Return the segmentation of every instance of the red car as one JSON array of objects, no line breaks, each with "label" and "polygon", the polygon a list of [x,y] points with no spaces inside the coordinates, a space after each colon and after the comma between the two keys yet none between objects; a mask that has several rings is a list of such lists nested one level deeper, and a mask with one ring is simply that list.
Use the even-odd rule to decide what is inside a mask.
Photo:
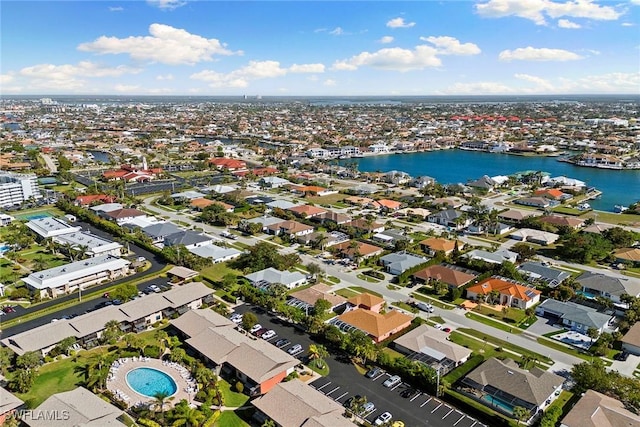
[{"label": "red car", "polygon": [[254,334],[256,337],[260,337],[270,329],[264,328],[260,328],[262,329],[257,330]]},{"label": "red car", "polygon": [[444,332],[449,333],[451,332],[451,328],[445,327],[443,330]]},{"label": "red car", "polygon": [[8,314],[11,313],[15,313],[16,311],[13,307],[9,306],[4,306],[2,310],[3,312]]}]

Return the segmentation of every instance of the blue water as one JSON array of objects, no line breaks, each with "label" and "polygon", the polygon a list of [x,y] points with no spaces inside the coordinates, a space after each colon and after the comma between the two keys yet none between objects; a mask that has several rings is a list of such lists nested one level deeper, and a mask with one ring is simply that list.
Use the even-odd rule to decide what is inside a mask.
[{"label": "blue water", "polygon": [[90,152],[92,154],[95,161],[103,163],[108,163],[112,160],[111,159],[109,154],[101,151],[89,150],[89,154]]},{"label": "blue water", "polygon": [[25,217],[28,220],[33,220],[51,217],[53,215],[51,215],[47,213],[40,213],[42,214],[37,214],[29,215]]},{"label": "blue water", "polygon": [[7,245],[4,245],[0,246],[0,254],[1,254],[10,250],[11,248],[11,247]]},{"label": "blue water", "polygon": [[165,392],[170,396],[177,392],[177,383],[167,374],[154,368],[137,368],[127,373],[126,378],[127,383],[133,390],[142,395],[150,397],[154,397],[158,392]]},{"label": "blue water", "polygon": [[492,405],[496,407],[499,407],[508,412],[511,413],[513,412],[513,405],[503,401],[500,399],[489,395],[485,395],[482,399],[488,402]]},{"label": "blue water", "polygon": [[518,172],[529,170],[548,172],[552,177],[565,176],[581,180],[603,192],[601,199],[588,201],[595,210],[612,211],[615,205],[629,205],[640,200],[640,170],[608,170],[575,166],[569,163],[557,161],[555,157],[531,157],[458,150],[448,150],[403,154],[384,155],[350,159],[349,162],[356,161],[361,172],[384,172],[392,170],[404,171],[414,177],[421,176],[431,176],[441,184],[458,183],[465,183],[469,180],[479,178],[484,175],[494,176],[499,175],[508,175]]}]

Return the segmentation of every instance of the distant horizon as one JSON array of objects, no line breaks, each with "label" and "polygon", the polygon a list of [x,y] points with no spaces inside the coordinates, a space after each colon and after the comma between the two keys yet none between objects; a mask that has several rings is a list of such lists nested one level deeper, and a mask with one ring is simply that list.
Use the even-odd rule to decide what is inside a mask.
[{"label": "distant horizon", "polygon": [[638,28],[640,24],[640,0],[616,3],[606,0],[566,0],[382,1],[215,1],[173,0],[17,1],[2,1],[0,68],[0,91],[7,95],[69,94],[115,96],[256,96],[367,96],[519,96],[615,94],[640,94]]}]

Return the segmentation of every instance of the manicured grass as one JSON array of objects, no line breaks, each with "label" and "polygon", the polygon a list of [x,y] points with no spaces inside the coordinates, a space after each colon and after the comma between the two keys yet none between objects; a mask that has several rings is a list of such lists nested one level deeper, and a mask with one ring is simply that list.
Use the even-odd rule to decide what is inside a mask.
[{"label": "manicured grass", "polygon": [[441,301],[436,298],[417,293],[411,293],[411,297],[418,300],[429,303],[440,308],[450,310],[457,307],[451,303],[446,303]]},{"label": "manicured grass", "polygon": [[572,208],[567,207],[559,206],[561,207],[556,207],[551,210],[554,212],[573,216],[579,216],[584,214],[587,212]]},{"label": "manicured grass", "polygon": [[218,263],[204,269],[200,273],[204,278],[208,279],[213,282],[220,282],[225,275],[229,274],[233,274],[237,276],[241,276],[242,272],[231,268],[225,263]]},{"label": "manicured grass", "polygon": [[352,286],[348,288],[351,289],[360,293],[367,293],[378,296],[378,297],[382,297],[382,294],[379,293],[368,289],[363,287],[356,286]]},{"label": "manicured grass", "polygon": [[587,361],[591,361],[595,357],[583,353],[575,349],[567,347],[563,344],[552,340],[539,337],[537,338],[537,342],[551,348],[582,359]]},{"label": "manicured grass", "polygon": [[81,378],[73,371],[76,365],[70,358],[41,367],[38,372],[37,376],[30,392],[23,394],[15,394],[21,399],[26,402],[28,407],[33,408],[39,405],[50,396],[56,393],[73,390],[79,385]]},{"label": "manicured grass", "polygon": [[[554,362],[547,357],[539,354],[532,351],[516,345],[511,344],[507,341],[496,338],[485,334],[479,331],[472,329],[464,328],[458,329],[458,331],[477,338],[482,341],[486,339],[488,345],[492,345],[513,351],[522,355],[527,355],[536,358],[544,363],[550,364]],[[483,345],[483,342],[480,343]]]},{"label": "manicured grass", "polygon": [[[381,281],[379,280],[363,274],[361,273],[357,275],[357,279],[358,278],[367,282],[372,283],[378,283]],[[370,292],[369,290],[368,292]]]},{"label": "manicured grass", "polygon": [[329,368],[328,364],[324,361],[319,359],[314,359],[316,360],[311,361],[307,366],[314,371],[319,374],[323,376],[325,376],[329,375]]},{"label": "manicured grass", "polygon": [[382,349],[382,352],[388,355],[393,359],[401,358],[405,357],[404,355],[388,347],[386,347]]},{"label": "manicured grass", "polygon": [[495,310],[485,305],[479,305],[473,309],[473,312],[477,312],[486,316],[492,317],[503,321],[507,323],[513,323],[514,326],[522,321],[526,318],[524,311],[514,308],[510,308],[507,310],[506,317],[501,310]]},{"label": "manicured grass", "polygon": [[337,284],[340,283],[340,279],[336,277],[332,276],[329,276],[325,278],[329,281]]},{"label": "manicured grass", "polygon": [[221,391],[224,397],[224,402],[225,406],[232,407],[241,407],[249,400],[249,396],[245,395],[246,394],[236,392],[228,382],[220,378],[219,382]]},{"label": "manicured grass", "polygon": [[360,294],[360,292],[358,292],[345,288],[341,289],[339,289],[335,291],[336,294],[344,297],[347,298],[347,299]]},{"label": "manicured grass", "polygon": [[513,326],[505,324],[477,314],[468,312],[464,315],[466,317],[484,324],[509,333],[519,334],[523,331],[519,329],[514,325]]},{"label": "manicured grass", "polygon": [[593,211],[585,215],[585,219],[588,218],[593,218],[600,222],[604,222],[616,225],[636,225],[640,224],[640,215],[628,214],[618,214],[609,212],[599,211]]},{"label": "manicured grass", "polygon": [[392,305],[399,307],[403,309],[412,313],[417,313],[418,311],[419,310],[414,307],[401,301],[396,301],[398,302],[393,302]]},{"label": "manicured grass", "polygon": [[28,220],[30,216],[47,214],[50,216],[63,217],[65,213],[56,207],[52,206],[43,207],[26,210],[20,210],[18,214],[13,215],[16,219],[23,220]]},{"label": "manicured grass", "polygon": [[233,411],[223,411],[214,426],[221,427],[248,427],[249,425],[243,420]]},{"label": "manicured grass", "polygon": [[346,196],[340,193],[328,195],[325,196],[307,197],[304,199],[308,202],[315,203],[313,204],[331,205],[342,202]]}]

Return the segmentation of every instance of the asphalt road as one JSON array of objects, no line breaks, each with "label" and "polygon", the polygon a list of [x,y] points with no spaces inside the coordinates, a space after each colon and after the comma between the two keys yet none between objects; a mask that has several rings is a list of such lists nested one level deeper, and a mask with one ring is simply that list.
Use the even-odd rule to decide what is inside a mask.
[{"label": "asphalt road", "polygon": [[[21,323],[6,329],[1,329],[1,337],[4,338],[40,326],[49,322],[53,319],[67,315],[78,314],[82,314],[89,310],[93,309],[102,300],[93,300],[91,301],[86,301],[59,311],[50,313],[42,317]],[[152,265],[148,270],[115,281],[100,285],[90,287],[86,291],[91,293],[112,287],[121,283],[128,282],[137,277],[144,276],[155,273],[163,269],[166,265],[160,257],[136,245],[130,244],[129,248],[135,255],[129,258],[145,257]],[[3,321],[11,320],[39,310],[57,305],[66,302],[78,299],[78,294],[75,293],[61,297],[27,308],[23,308],[20,306],[15,306],[15,313],[11,313],[0,317],[0,326]],[[83,229],[110,240],[114,240],[113,236],[86,223],[80,222],[74,223],[83,227]],[[142,290],[151,284],[160,284],[157,278],[142,283],[137,286],[139,290]]]},{"label": "asphalt road", "polygon": [[[391,413],[394,420],[403,420],[406,426],[463,427],[486,427],[484,424],[439,399],[422,392],[412,398],[403,398],[400,393],[408,387],[404,382],[393,388],[383,387],[383,383],[390,375],[385,373],[373,379],[368,379],[357,371],[349,360],[338,354],[332,354],[324,360],[329,366],[330,374],[314,381],[311,385],[322,393],[343,405],[348,398],[357,395],[366,396],[367,400],[375,404],[375,409],[363,415],[369,422],[373,422],[380,414],[387,411]],[[284,352],[296,344],[302,345],[303,351],[295,356],[304,363],[308,356],[309,345],[315,342],[304,332],[282,321],[275,316],[271,315],[263,309],[249,304],[244,304],[236,307],[235,313],[243,313],[250,311],[256,314],[259,322],[263,327],[273,329],[278,335],[268,340],[272,344],[282,338],[288,339],[292,343],[282,348]]]}]

